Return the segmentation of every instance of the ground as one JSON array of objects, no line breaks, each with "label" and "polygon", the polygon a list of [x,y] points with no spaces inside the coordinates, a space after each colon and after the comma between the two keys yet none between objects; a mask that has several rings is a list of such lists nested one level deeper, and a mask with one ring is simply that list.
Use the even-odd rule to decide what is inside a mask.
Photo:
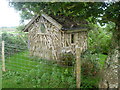
[{"label": "ground", "polygon": [[[23,51],[25,52],[20,52],[15,54],[11,56],[6,58],[6,67],[7,71],[3,73],[2,87],[5,88],[74,88],[76,87],[76,83],[75,78],[73,74],[73,67],[61,67],[56,64],[54,64],[51,62],[39,59],[34,57],[35,58],[29,57],[28,53],[29,55],[28,51]],[[99,80],[100,80],[99,76],[88,76],[82,75],[82,81],[81,88],[93,88],[98,87]],[[101,66],[102,65],[104,64],[104,60],[106,59],[106,55],[99,54]]]}]

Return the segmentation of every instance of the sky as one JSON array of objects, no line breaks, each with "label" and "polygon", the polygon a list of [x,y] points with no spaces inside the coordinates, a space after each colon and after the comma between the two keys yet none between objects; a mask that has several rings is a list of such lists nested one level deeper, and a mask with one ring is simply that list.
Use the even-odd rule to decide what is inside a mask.
[{"label": "sky", "polygon": [[9,6],[8,1],[9,0],[0,0],[0,27],[9,27],[18,26],[20,23],[20,16],[18,12],[13,8]]}]

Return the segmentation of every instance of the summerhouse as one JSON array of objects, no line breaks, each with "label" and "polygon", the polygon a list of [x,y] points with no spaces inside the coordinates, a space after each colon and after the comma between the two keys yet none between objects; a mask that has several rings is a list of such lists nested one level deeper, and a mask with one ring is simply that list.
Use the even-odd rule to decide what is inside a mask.
[{"label": "summerhouse", "polygon": [[49,15],[49,16],[46,14],[40,14],[42,15],[37,15],[33,17],[29,23],[25,26],[24,31],[27,32],[28,32],[28,46],[30,53],[30,55],[35,56],[37,56],[44,59],[51,60],[59,60],[62,53],[73,53],[71,54],[75,55],[75,49],[77,43],[78,45],[78,46],[82,48],[82,51],[85,51],[87,47],[87,33],[88,29],[87,27],[88,23],[85,21],[84,20],[80,21],[74,20],[71,18],[70,17],[58,16]]}]

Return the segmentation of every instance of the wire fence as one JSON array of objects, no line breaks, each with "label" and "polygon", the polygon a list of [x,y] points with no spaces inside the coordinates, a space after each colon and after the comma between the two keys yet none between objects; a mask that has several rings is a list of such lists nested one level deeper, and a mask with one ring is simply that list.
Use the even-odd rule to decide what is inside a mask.
[{"label": "wire fence", "polygon": [[[2,75],[3,79],[7,77],[9,73],[6,72],[16,72],[21,73],[25,75],[31,75],[31,73],[33,77],[38,77],[42,78],[46,73],[50,75],[51,73],[54,77],[54,74],[55,73],[59,73],[59,74],[55,74],[56,75],[58,75],[59,78],[59,75],[60,75],[61,79],[63,78],[62,75],[64,75],[66,77],[71,77],[73,78],[73,82],[71,83],[75,83],[75,65],[74,67],[75,61],[72,62],[73,63],[73,65],[69,65],[69,63],[71,63],[71,61],[67,61],[65,65],[61,64],[58,64],[54,61],[42,59],[34,56],[30,56],[28,48],[27,43],[26,35],[21,36],[21,34],[11,34],[3,33],[2,36],[2,40],[1,44],[0,44],[2,48],[1,51],[2,55],[2,59],[0,61],[1,66],[3,70],[4,71]],[[77,80],[78,84],[79,84],[80,84],[79,79]],[[61,63],[65,63],[65,61],[60,61]],[[36,87],[40,87],[39,84],[38,86],[34,86]],[[79,78],[80,78],[80,76],[76,77]],[[38,80],[36,80],[38,83],[39,78]],[[63,82],[67,82],[65,81],[63,80]],[[76,68],[78,69],[81,67]],[[78,85],[76,86],[80,87]],[[79,57],[78,58],[79,60]]]},{"label": "wire fence", "polygon": [[[2,89],[2,62],[1,64],[2,58],[0,58],[0,89]],[[2,34],[0,32],[0,43],[2,42]],[[1,52],[2,54],[1,49],[2,45],[0,44],[0,54]],[[1,54],[0,57],[2,57]]]}]

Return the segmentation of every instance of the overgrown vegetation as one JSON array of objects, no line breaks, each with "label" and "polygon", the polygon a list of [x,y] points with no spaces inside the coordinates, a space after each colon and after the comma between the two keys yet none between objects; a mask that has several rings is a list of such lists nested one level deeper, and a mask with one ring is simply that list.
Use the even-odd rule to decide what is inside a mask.
[{"label": "overgrown vegetation", "polygon": [[25,44],[28,44],[24,41],[27,41],[27,38],[25,34],[22,34],[22,37],[21,34],[22,33],[9,33],[6,32],[2,33],[2,40],[6,41],[5,42],[5,55],[11,55],[15,53],[23,51],[27,49],[27,45]]},{"label": "overgrown vegetation", "polygon": [[92,54],[87,52],[86,55],[85,53],[83,57],[82,55],[82,73],[85,75],[91,76],[95,76],[99,74],[100,70],[102,70],[102,69],[104,66],[104,62],[107,57],[108,56],[100,53],[98,53]]},{"label": "overgrown vegetation", "polygon": [[[115,23],[115,27],[117,27],[113,30],[109,29],[110,30],[114,33],[113,35],[113,39],[111,49],[113,51],[112,49],[118,49],[118,52],[109,54],[110,55],[109,57],[111,58],[108,58],[110,62],[109,63],[108,61],[110,68],[114,59],[119,59],[119,57],[117,58],[113,56],[118,56],[120,51],[119,47],[120,45],[120,24],[119,20],[120,16],[120,2],[116,2],[113,0],[112,0],[109,2],[91,3],[87,2],[79,3],[67,2],[63,3],[53,2],[45,3],[47,2],[39,3],[13,3],[13,1],[10,5],[14,7],[17,10],[21,12],[21,14],[22,20],[29,19],[34,15],[36,14],[40,14],[41,12],[39,11],[43,11],[47,13],[47,14],[51,14],[57,16],[61,15],[64,16],[69,16],[74,19],[81,20],[86,19],[91,22],[93,23],[98,22],[102,25],[103,25],[110,22],[110,21]],[[95,86],[97,83],[96,81],[98,81],[96,77],[94,75],[95,80],[91,77],[94,73],[99,72],[99,69],[103,67],[104,63],[104,61],[108,53],[111,38],[112,34],[107,30],[96,28],[96,30],[92,31],[89,33],[88,46],[89,46],[88,51],[85,52],[82,57],[86,60],[83,62],[82,71],[84,75],[82,75],[82,82],[81,87],[84,88]],[[39,87],[40,84],[42,88],[43,87],[56,87],[57,88],[61,86],[61,82],[63,73],[59,73],[56,68],[52,70],[49,66],[44,66],[44,67],[39,70],[38,69],[38,74],[40,74],[37,78],[34,76],[36,75],[35,72],[31,70],[31,74],[30,71],[22,74],[21,72],[21,74],[10,71],[11,72],[5,72],[8,73],[8,80],[7,78],[6,80],[4,76],[3,85],[5,87],[31,87],[29,86]],[[68,80],[69,80],[70,84],[64,83],[66,84],[62,84],[62,86],[69,88],[70,87],[74,87],[74,82],[75,80],[64,77]],[[46,69],[44,68],[48,68],[46,74],[43,74],[42,70]],[[110,71],[107,72],[110,74],[115,73],[111,71]],[[108,80],[107,84],[111,84],[109,81],[111,80]],[[103,65],[98,65],[101,63]],[[44,64],[41,64],[41,68],[42,66]],[[50,81],[52,80],[52,84]],[[116,74],[113,74],[113,75],[114,76]],[[42,72],[42,75],[40,73]],[[107,75],[106,73],[105,77]],[[71,75],[67,76],[69,77]],[[53,78],[53,81],[52,79],[50,78]],[[86,80],[84,79],[85,77],[86,79]],[[109,53],[111,52],[110,50]],[[50,67],[53,68],[55,67]],[[15,83],[18,82],[17,84]]]},{"label": "overgrown vegetation", "polygon": [[[23,53],[18,53],[8,58],[8,60],[10,60],[6,62],[7,64],[7,72],[4,72],[3,75],[3,88],[75,88],[76,86],[76,82],[74,74],[73,67],[61,67],[57,65],[47,61],[38,59],[36,58],[32,58],[28,56],[28,52],[21,52]],[[85,76],[82,72],[82,80],[81,88],[96,88],[98,87],[98,83],[100,78],[98,76],[88,75],[90,74],[86,75]],[[100,58],[100,62],[101,61],[106,59],[102,57],[102,55],[98,58]],[[12,61],[14,62],[17,62],[15,65],[17,66],[14,66],[14,64]],[[12,64],[13,65],[13,66],[9,66]]]},{"label": "overgrown vegetation", "polygon": [[[98,75],[103,68],[104,66],[104,59],[106,59],[110,48],[110,45],[112,36],[112,32],[109,30],[113,29],[114,26],[111,22],[110,24],[107,24],[105,28],[101,28],[99,25],[93,24],[91,25],[92,29],[93,30],[89,31],[88,36],[88,49],[83,53],[82,54],[82,73],[85,75],[94,76]],[[112,24],[113,26],[111,26]]]},{"label": "overgrown vegetation", "polygon": [[75,57],[72,53],[68,52],[70,53],[62,53],[60,56],[60,61],[61,59],[60,63],[61,65],[68,66],[74,66],[75,62]]},{"label": "overgrown vegetation", "polygon": [[[6,65],[7,71],[3,73],[3,88],[74,88],[76,87],[76,83],[74,69],[74,59],[75,57],[70,53],[61,55],[61,60],[64,62],[60,64],[65,65],[72,66],[70,67],[62,67],[54,63],[54,65],[51,61],[47,61],[39,59],[34,57],[30,57],[28,51],[24,51],[27,49],[27,46],[25,42],[26,40],[27,39],[25,34],[22,34],[24,39],[23,41],[22,38],[19,37],[19,34],[13,34],[3,33],[3,40],[5,40],[5,55],[11,55],[8,57],[6,57]],[[94,30],[89,32],[88,43],[89,48],[82,54],[82,75],[81,79],[82,83],[81,84],[81,88],[98,88],[98,85],[100,78],[99,72],[101,71],[104,65],[104,62],[107,57],[107,55],[109,48],[110,41],[112,34],[112,33],[108,31],[109,32],[104,31],[104,28],[99,28],[97,32],[97,30]],[[94,26],[97,27],[98,29],[98,26]]]},{"label": "overgrown vegetation", "polygon": [[101,27],[95,24],[90,26],[93,28],[91,29],[93,30],[89,31],[88,36],[88,50],[89,52],[94,54],[97,53],[102,53],[107,55],[109,51],[110,47],[109,47],[111,43],[112,33],[110,30],[113,29],[114,25],[111,23],[109,24],[107,24],[105,28],[101,28]]}]

